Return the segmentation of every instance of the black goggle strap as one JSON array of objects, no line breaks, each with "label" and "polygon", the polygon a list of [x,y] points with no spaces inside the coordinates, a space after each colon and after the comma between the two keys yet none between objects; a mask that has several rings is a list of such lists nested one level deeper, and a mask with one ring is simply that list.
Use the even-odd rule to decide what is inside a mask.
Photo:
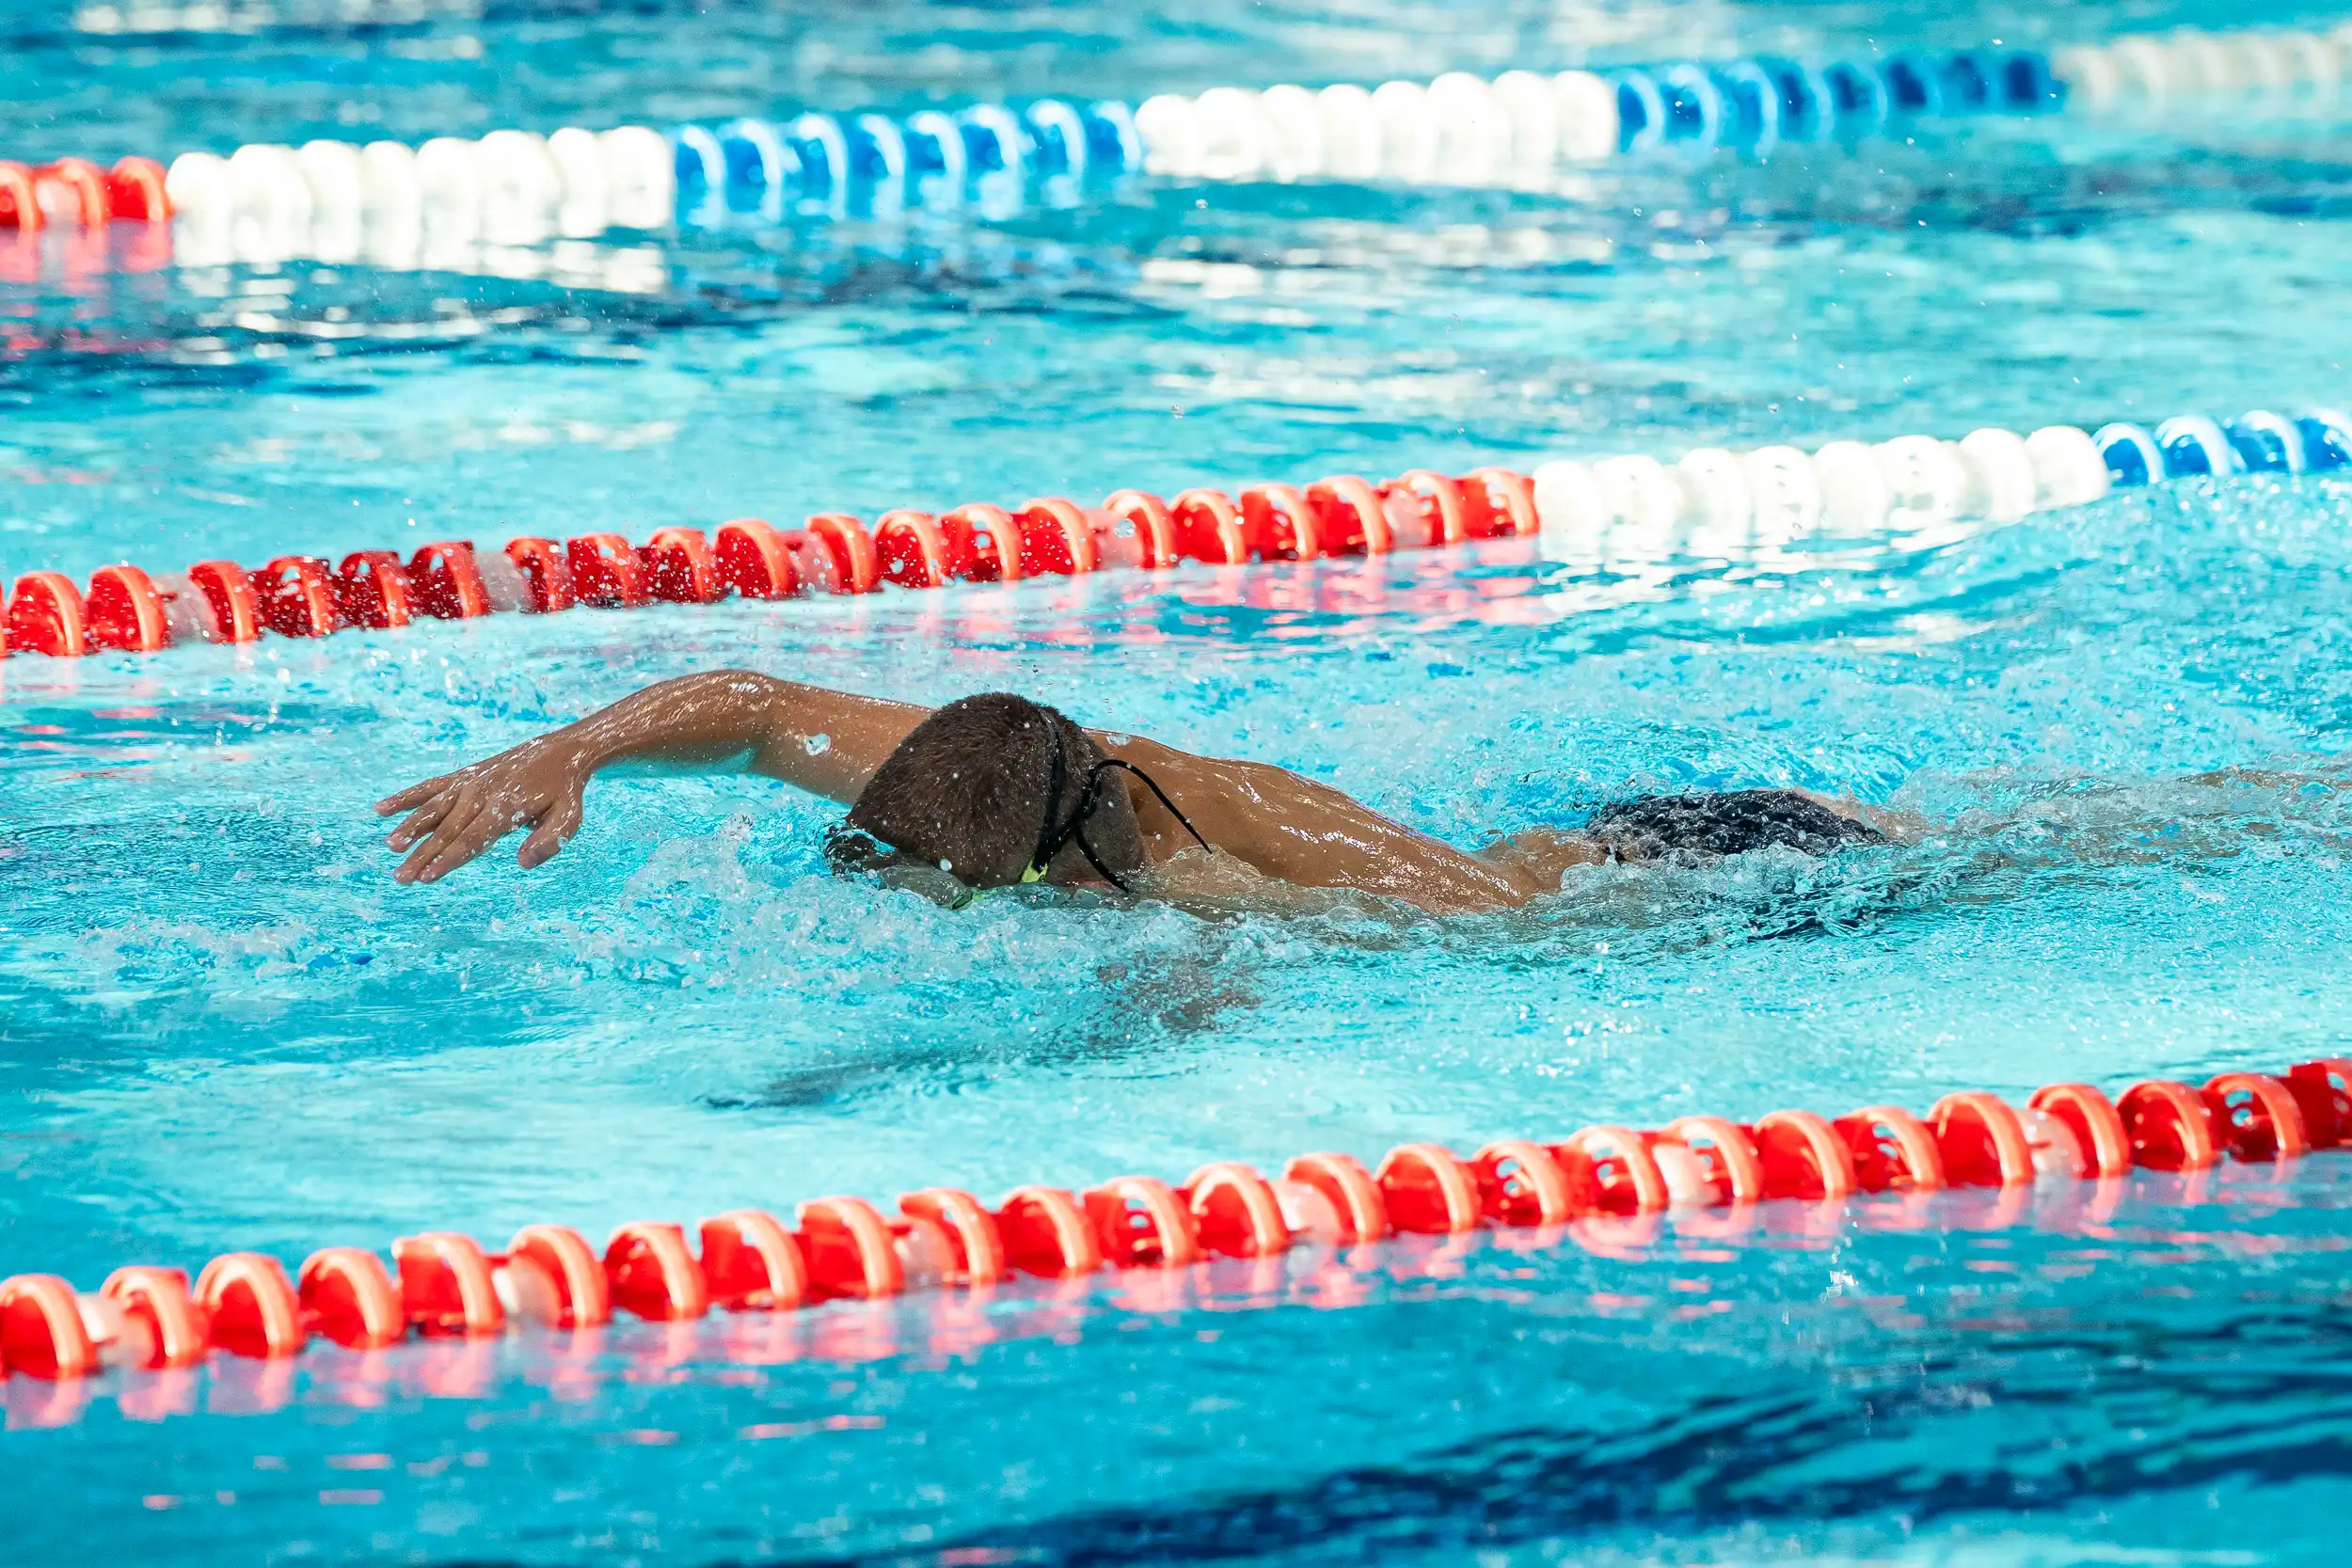
[{"label": "black goggle strap", "polygon": [[1204,851],[1211,850],[1211,847],[1185,815],[1150,775],[1135,765],[1120,758],[1107,758],[1094,766],[1089,776],[1089,811],[1103,773],[1106,769],[1116,768],[1125,770],[1142,782],[1157,800]]},{"label": "black goggle strap", "polygon": [[1104,772],[1118,768],[1136,776],[1205,851],[1212,847],[1181,810],[1145,771],[1122,759],[1107,758],[1092,766],[1082,799],[1069,818],[1057,831],[1050,816],[1067,776],[1059,746],[1056,746],[1052,763],[1045,829],[1041,832],[1037,851],[1024,876],[1025,882],[1043,879],[1052,860],[1064,845],[1074,839],[1090,866],[1109,883],[1123,893],[1130,891],[1123,879],[1105,866],[1085,835],[1084,825],[1100,804]]},{"label": "black goggle strap", "polygon": [[1024,883],[1042,880],[1051,861],[1068,838],[1071,829],[1057,830],[1055,814],[1066,779],[1066,768],[1059,740],[1057,736],[1052,739],[1052,753],[1044,818],[1036,847],[1022,878]]}]

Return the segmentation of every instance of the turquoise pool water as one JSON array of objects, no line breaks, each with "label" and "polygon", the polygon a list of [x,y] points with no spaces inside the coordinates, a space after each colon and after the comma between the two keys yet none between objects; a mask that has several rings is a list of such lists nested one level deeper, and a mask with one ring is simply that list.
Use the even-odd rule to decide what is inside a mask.
[{"label": "turquoise pool water", "polygon": [[[950,1181],[982,1193],[1243,1160],[1727,1115],[2210,1072],[2345,1053],[2352,483],[2262,476],[2185,483],[1920,546],[1888,534],[1791,566],[1687,558],[1603,572],[1546,562],[1530,542],[1304,566],[486,622],[0,667],[0,1266],[68,1274],[458,1227],[496,1243],[535,1219],[580,1227]],[[601,242],[628,288],[342,268],[45,271],[3,284],[0,567],[15,572],[616,527],[1188,484],[2035,424],[2347,403],[2343,121],[2221,114],[1975,124],[1865,150],[1609,166],[1560,195],[1132,182],[1074,208]],[[2348,1469],[2345,1171],[2331,1157],[1997,1208],[1984,1194],[1724,1235],[1721,1215],[1534,1245],[1525,1237],[1035,1293],[399,1352],[68,1388],[9,1381],[0,1494],[23,1561],[148,1550],[180,1560],[1648,1560],[2332,1561]],[[1014,687],[1098,723],[1294,767],[1464,845],[1656,789],[1801,784],[1917,813],[1920,844],[1840,857],[1581,875],[1531,911],[1440,924],[1366,905],[1218,922],[1016,895],[959,914],[821,871],[822,806],[754,781],[605,781],[580,840],[534,876],[495,857],[430,890],[393,888],[371,800],[672,673],[730,663],[920,702]],[[344,28],[291,7],[239,31],[75,32],[66,9],[20,16],[0,127],[26,154],[926,103],[932,93],[1120,92],[1701,53],[2091,38],[2216,14],[1640,6],[1585,14],[1362,7],[1161,16],[1072,8],[502,8]]]}]

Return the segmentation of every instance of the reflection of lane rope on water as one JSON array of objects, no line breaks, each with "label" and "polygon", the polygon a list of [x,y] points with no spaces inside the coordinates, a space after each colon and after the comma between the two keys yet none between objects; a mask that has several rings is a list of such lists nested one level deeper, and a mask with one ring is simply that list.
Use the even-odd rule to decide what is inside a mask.
[{"label": "reflection of lane rope on water", "polygon": [[[27,1420],[56,1423],[80,1414],[86,1379],[114,1370],[126,1413],[169,1414],[191,1368],[212,1361],[219,1377],[242,1358],[283,1366],[315,1339],[373,1353],[421,1337],[481,1341],[522,1328],[591,1336],[617,1312],[676,1324],[720,1310],[771,1319],[834,1300],[879,1301],[915,1291],[989,1292],[1023,1277],[1068,1283],[1115,1270],[1131,1285],[1238,1259],[1247,1301],[1327,1301],[1331,1284],[1316,1262],[1397,1236],[1517,1232],[1520,1245],[1574,1241],[1615,1256],[1654,1242],[1655,1216],[1677,1210],[1710,1236],[1733,1240],[1763,1225],[1835,1234],[1851,1225],[1935,1226],[1929,1196],[1951,1188],[1991,1189],[1992,1209],[1961,1223],[1988,1229],[2021,1223],[2045,1202],[2067,1206],[2075,1223],[2106,1223],[2133,1170],[2198,1174],[2224,1164],[2286,1167],[2312,1152],[2352,1145],[2352,1059],[2300,1063],[2280,1077],[2232,1070],[2198,1087],[2161,1079],[2137,1084],[2112,1101],[2090,1085],[2052,1084],[2019,1109],[1986,1092],[1949,1093],[1922,1117],[1881,1103],[1832,1120],[1805,1111],[1778,1111],[1750,1123],[1687,1115],[1654,1132],[1592,1125],[1562,1140],[1497,1140],[1467,1159],[1426,1141],[1395,1148],[1371,1171],[1346,1154],[1304,1154],[1271,1180],[1239,1161],[1206,1164],[1177,1188],[1147,1176],[1119,1177],[1083,1194],[1032,1184],[989,1207],[961,1190],[933,1186],[901,1196],[895,1214],[848,1196],[800,1204],[792,1227],[761,1210],[737,1209],[698,1223],[638,1222],[618,1227],[600,1254],[576,1230],[555,1224],[528,1225],[498,1253],[457,1231],[427,1231],[394,1242],[390,1269],[373,1249],[338,1244],[315,1252],[291,1275],[276,1257],[247,1250],[217,1256],[194,1278],[169,1265],[119,1267],[92,1293],[51,1274],[0,1280],[0,1369],[59,1386],[24,1404]],[[968,1320],[960,1328],[967,1346],[989,1337]],[[885,1328],[870,1356],[900,1349]]]},{"label": "reflection of lane rope on water", "polygon": [[715,531],[664,526],[639,546],[615,531],[514,539],[496,550],[452,539],[424,544],[405,559],[390,550],[354,550],[341,559],[282,554],[256,569],[212,559],[169,575],[125,563],[99,568],[84,589],[60,570],[24,575],[7,602],[5,651],[69,657],[105,651],[152,652],[185,641],[253,642],[266,633],[296,639],[489,615],[870,592],[1169,568],[1190,561],[1226,567],[1391,553],[1530,535],[1551,559],[1626,570],[1683,561],[1744,560],[1794,568],[1867,538],[1922,546],[2161,481],[2244,474],[2329,474],[2352,469],[2352,419],[2322,409],[2294,419],[2256,410],[2228,423],[2190,415],[2156,425],[2051,426],[2026,436],[1988,427],[1956,441],[1909,435],[1876,444],[1835,440],[1811,452],[1779,444],[1741,453],[1706,447],[1669,464],[1645,455],[1547,462],[1528,475],[1492,466],[1458,477],[1418,468],[1376,484],[1359,476],[1182,491],[1172,499],[1123,488],[1094,508],[1049,496],[1011,508],[974,501],[938,513],[900,506],[871,524],[845,513],[814,514],[797,530],[738,517]]},{"label": "reflection of lane rope on water", "polygon": [[2216,99],[2288,112],[2333,105],[2352,71],[2350,29],[2137,37],[2043,55],[2008,48],[1911,53],[1820,65],[1767,57],[1544,74],[1525,70],[1311,88],[1291,85],[1152,96],[1140,104],[1051,98],[896,115],[807,112],[787,119],[536,133],[512,129],[421,143],[315,141],[180,153],[164,182],[169,198],[119,188],[133,158],[109,174],[75,158],[40,166],[0,162],[0,228],[175,216],[175,256],[186,266],[311,261],[538,275],[505,252],[622,230],[731,229],[923,210],[1008,217],[1030,206],[1074,207],[1107,182],[1139,173],[1203,181],[1307,180],[1548,189],[1562,170],[1660,150],[1766,155],[1781,145],[1855,142],[1955,119]]}]

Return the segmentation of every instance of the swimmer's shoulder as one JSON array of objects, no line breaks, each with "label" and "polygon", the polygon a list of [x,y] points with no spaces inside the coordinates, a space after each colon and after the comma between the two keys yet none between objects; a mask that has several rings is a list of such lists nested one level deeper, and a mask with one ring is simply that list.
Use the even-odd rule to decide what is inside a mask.
[{"label": "swimmer's shoulder", "polygon": [[[1531,893],[1519,878],[1396,822],[1334,786],[1272,764],[1201,756],[1139,737],[1112,733],[1102,737],[1109,753],[1148,772],[1221,858],[1235,857],[1263,877],[1302,888],[1365,892],[1435,912],[1486,911],[1524,903]],[[1130,790],[1156,863],[1183,856],[1189,839],[1143,787]]]},{"label": "swimmer's shoulder", "polygon": [[1276,765],[1206,755],[1187,751],[1147,737],[1119,731],[1090,731],[1107,754],[1144,771],[1189,813],[1193,809],[1179,797],[1180,788],[1230,802],[1237,793],[1246,798],[1256,799],[1275,781],[1297,778]]},{"label": "swimmer's shoulder", "polygon": [[[1094,732],[1107,754],[1142,771],[1216,852],[1247,862],[1260,873],[1295,880],[1326,881],[1308,862],[1321,860],[1321,844],[1336,832],[1354,839],[1383,821],[1343,794],[1273,764],[1202,755],[1124,732]],[[1129,790],[1153,860],[1164,862],[1192,847],[1192,835],[1140,781],[1130,781]],[[1315,853],[1306,855],[1302,837],[1314,841]]]}]

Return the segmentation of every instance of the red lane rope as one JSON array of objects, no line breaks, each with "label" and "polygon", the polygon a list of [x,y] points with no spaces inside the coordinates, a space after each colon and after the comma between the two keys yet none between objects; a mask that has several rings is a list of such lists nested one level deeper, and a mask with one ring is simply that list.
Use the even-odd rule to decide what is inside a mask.
[{"label": "red lane rope", "polygon": [[2116,1183],[2132,1169],[2195,1170],[2223,1162],[2272,1163],[2352,1145],[2352,1058],[2302,1062],[2280,1077],[2225,1071],[2200,1087],[2161,1080],[2137,1083],[2113,1101],[2086,1084],[2050,1085],[2019,1109],[1986,1092],[1947,1094],[1923,1119],[1893,1105],[1872,1105],[1833,1121],[1804,1111],[1777,1111],[1751,1124],[1688,1115],[1655,1132],[1595,1125],[1558,1141],[1501,1139],[1466,1159],[1434,1142],[1401,1145],[1370,1171],[1345,1153],[1303,1154],[1271,1180],[1239,1161],[1205,1164],[1178,1187],[1143,1174],[1115,1178],[1081,1195],[1045,1185],[1018,1187],[993,1209],[961,1189],[933,1186],[902,1196],[893,1215],[854,1196],[803,1203],[791,1227],[759,1209],[734,1209],[696,1226],[643,1220],[619,1227],[601,1252],[563,1225],[528,1225],[498,1252],[457,1231],[426,1231],[396,1240],[389,1256],[344,1244],[316,1251],[294,1274],[267,1254],[231,1251],[209,1261],[193,1281],[178,1267],[128,1265],[86,1294],[56,1275],[23,1274],[0,1282],[0,1370],[40,1380],[79,1380],[109,1369],[184,1368],[216,1353],[272,1361],[296,1355],[314,1338],[372,1351],[413,1338],[480,1338],[528,1323],[560,1331],[593,1330],[622,1311],[647,1321],[696,1320],[711,1312],[782,1313],[836,1299],[882,1299],[914,1291],[983,1288],[1019,1275],[1068,1280],[1109,1270],[1179,1270],[1215,1259],[1267,1259],[1299,1245],[1355,1246],[1400,1234],[1537,1229],[1676,1209],[1742,1209],[1777,1200],[1837,1206],[1858,1196],[1989,1187],[2008,1196],[2010,1220],[2037,1182]]},{"label": "red lane rope", "polygon": [[0,227],[30,231],[54,223],[98,229],[116,219],[159,222],[168,220],[174,213],[166,191],[166,168],[155,160],[131,155],[106,170],[89,160],[71,157],[38,166],[0,159]]},{"label": "red lane rope", "polygon": [[[884,583],[921,589],[1111,570],[1162,570],[1190,559],[1222,565],[1365,555],[1538,531],[1531,481],[1510,470],[1486,467],[1458,479],[1418,468],[1384,484],[1343,475],[1299,488],[1276,483],[1247,487],[1236,496],[1196,487],[1168,501],[1144,490],[1120,489],[1096,509],[1049,496],[1010,510],[975,501],[937,515],[904,507],[882,512],[871,529],[850,514],[818,513],[789,531],[749,516],[722,524],[713,537],[693,527],[662,527],[641,546],[609,531],[555,540],[525,535],[490,553],[462,540],[427,543],[404,561],[390,550],[355,550],[334,563],[322,557],[285,554],[251,569],[215,559],[168,576],[126,563],[100,568],[84,591],[63,573],[38,570],[19,578],[6,606],[5,652],[72,657],[101,651],[156,651],[182,641],[248,643],[263,635],[318,639],[344,629],[405,627],[421,619],[468,620],[503,610],[550,614],[580,605],[615,608],[872,592]],[[6,166],[0,165],[0,214],[6,213]]]}]

